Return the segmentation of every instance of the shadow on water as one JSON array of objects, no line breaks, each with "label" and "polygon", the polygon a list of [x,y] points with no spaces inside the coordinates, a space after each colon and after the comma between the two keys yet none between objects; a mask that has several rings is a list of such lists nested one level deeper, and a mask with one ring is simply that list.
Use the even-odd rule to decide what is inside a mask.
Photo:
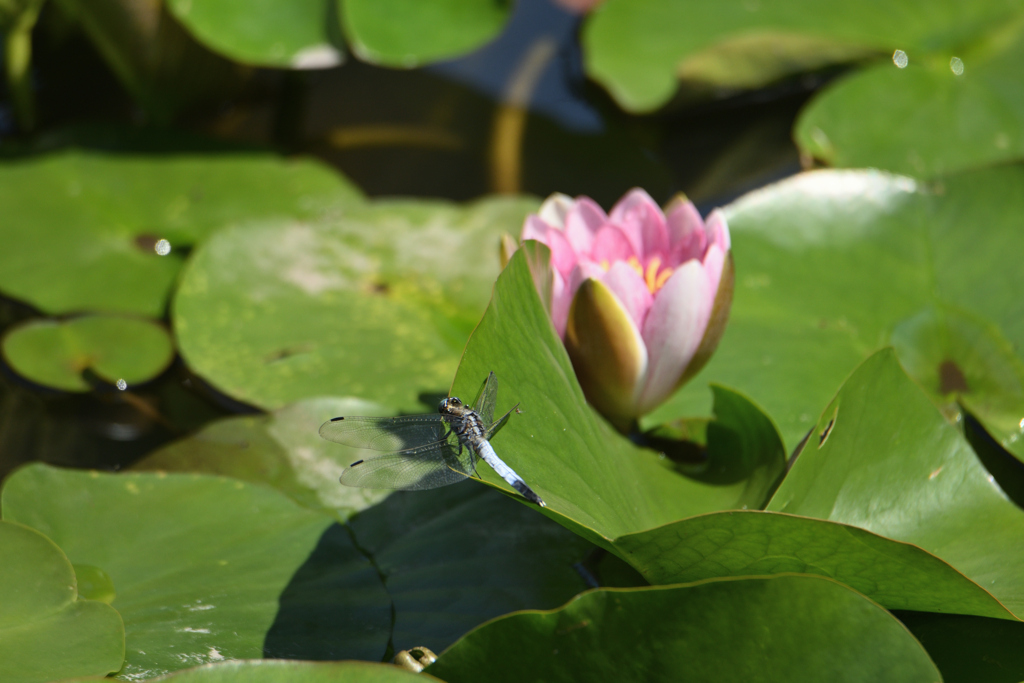
[{"label": "shadow on water", "polygon": [[392,621],[391,601],[376,569],[355,545],[348,527],[336,523],[326,529],[312,553],[296,573],[279,598],[279,611],[265,638],[263,650],[263,657],[320,661],[350,659],[382,661],[388,650]]}]

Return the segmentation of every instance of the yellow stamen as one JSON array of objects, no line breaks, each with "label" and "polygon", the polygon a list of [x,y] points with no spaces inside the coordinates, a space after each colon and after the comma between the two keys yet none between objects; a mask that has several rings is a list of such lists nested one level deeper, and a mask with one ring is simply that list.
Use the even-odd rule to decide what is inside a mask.
[{"label": "yellow stamen", "polygon": [[630,265],[642,278],[644,274],[643,268],[635,256],[631,256],[627,261],[628,265]]},{"label": "yellow stamen", "polygon": [[661,261],[660,257],[654,256],[647,265],[646,271],[643,276],[649,290],[654,294],[655,288],[655,281]]},{"label": "yellow stamen", "polygon": [[609,261],[605,259],[601,261],[599,265],[603,270],[607,272],[609,270],[610,266],[610,265]]},{"label": "yellow stamen", "polygon": [[659,290],[671,276],[673,273],[673,269],[667,268],[661,271],[655,281],[655,286],[651,293],[653,293]]}]

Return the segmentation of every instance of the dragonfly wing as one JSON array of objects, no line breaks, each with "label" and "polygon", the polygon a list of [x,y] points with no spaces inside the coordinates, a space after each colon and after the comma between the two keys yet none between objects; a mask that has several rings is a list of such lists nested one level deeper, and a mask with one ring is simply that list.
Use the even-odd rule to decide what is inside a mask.
[{"label": "dragonfly wing", "polygon": [[337,417],[323,424],[318,432],[324,439],[356,448],[370,449],[380,451],[407,451],[426,445],[444,441],[448,430],[448,424],[443,415],[433,414],[382,418],[376,417]]},{"label": "dragonfly wing", "polygon": [[445,440],[410,450],[377,455],[353,463],[342,474],[340,480],[342,484],[356,487],[407,490],[418,490],[436,488],[461,481],[472,474],[475,463],[475,455],[468,449],[464,449],[460,457],[457,448]]},{"label": "dragonfly wing", "polygon": [[518,409],[519,404],[517,404],[506,413],[496,422],[487,427],[484,437],[489,440],[507,423],[512,413]]},{"label": "dragonfly wing", "polygon": [[490,372],[478,397],[474,405],[474,410],[483,418],[484,424],[489,425],[493,422],[497,395],[497,381],[494,372]]}]

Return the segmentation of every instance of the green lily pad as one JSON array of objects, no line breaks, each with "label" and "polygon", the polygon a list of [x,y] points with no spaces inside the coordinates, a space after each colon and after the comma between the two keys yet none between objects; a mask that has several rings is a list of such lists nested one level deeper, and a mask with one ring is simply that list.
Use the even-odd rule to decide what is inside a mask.
[{"label": "green lily pad", "polygon": [[336,683],[340,681],[355,683],[413,683],[417,681],[438,681],[435,677],[422,673],[416,674],[402,669],[393,665],[351,661],[347,662],[313,662],[274,660],[257,660],[253,661],[231,661],[204,665],[148,680],[155,682],[166,681],[173,683]]},{"label": "green lily pad", "polygon": [[891,348],[876,353],[857,369],[822,415],[791,470],[768,505],[768,509],[849,524],[900,541],[914,544],[937,556],[996,597],[1017,616],[1024,615],[1024,581],[1019,570],[1024,564],[1024,549],[1018,541],[1024,534],[1024,513],[1005,497],[955,426],[947,423],[917,386],[904,374]]},{"label": "green lily pad", "polygon": [[786,573],[814,574],[828,577],[847,585],[889,609],[965,614],[1010,619],[1015,618],[994,597],[944,562],[917,547],[884,538],[855,527],[774,513],[737,511],[717,513],[687,519],[655,529],[618,538],[615,543],[621,554],[653,584],[683,583],[724,576],[753,576]]},{"label": "green lily pad", "polygon": [[1019,646],[1024,639],[1024,623],[971,616],[897,611],[896,615],[926,649],[942,674],[944,683],[972,683],[983,680],[989,683],[1018,683],[1024,679],[1024,650]]},{"label": "green lily pad", "polygon": [[63,321],[45,320],[31,320],[7,331],[2,342],[3,358],[16,372],[36,383],[66,391],[83,392],[93,388],[82,374],[87,370],[112,385],[123,379],[129,386],[151,380],[166,369],[175,356],[172,340],[162,326],[147,320],[117,316],[89,315]]},{"label": "green lily pad", "polygon": [[[885,610],[845,586],[823,578],[789,575],[770,578],[728,579],[681,586],[590,591],[558,610],[515,614],[497,619],[469,633],[445,653],[426,671],[450,683],[473,681],[569,680],[758,682],[763,681],[918,681],[931,683],[942,679],[920,644]],[[516,653],[510,662],[507,653]]]},{"label": "green lily pad", "polygon": [[[555,606],[586,587],[573,565],[582,560],[591,548],[589,543],[552,522],[486,488],[467,483],[438,490],[405,493],[344,487],[337,481],[341,470],[357,457],[354,450],[321,439],[316,428],[331,415],[383,414],[379,407],[346,399],[312,399],[282,409],[270,416],[231,418],[214,423],[197,435],[164,448],[139,463],[136,468],[213,472],[274,486],[306,506],[333,514],[339,521],[349,520],[348,532],[381,574],[395,609],[392,641],[398,650],[422,645],[440,651],[468,630],[486,620],[516,609]],[[265,649],[277,651],[276,638],[288,631],[289,619],[281,616],[267,639]],[[318,660],[325,654],[316,643],[291,655]],[[309,562],[304,571],[330,573],[330,568]],[[341,606],[313,598],[330,611]]]},{"label": "green lily pad", "polygon": [[[491,304],[469,342],[453,388],[453,395],[475,396],[490,371],[494,371],[499,381],[498,412],[519,404],[522,413],[514,416],[494,439],[495,450],[548,503],[543,513],[609,550],[611,539],[704,512],[761,504],[781,466],[781,453],[777,445],[757,453],[743,453],[754,460],[745,470],[736,453],[720,453],[726,464],[709,463],[708,472],[728,470],[730,466],[749,474],[732,481],[705,481],[676,474],[670,460],[637,446],[618,433],[589,407],[575,378],[570,361],[537,294],[529,268],[547,268],[548,250],[532,241],[516,252],[495,286]],[[745,410],[729,404],[734,395],[721,391],[723,412],[730,416],[724,423],[751,417]],[[485,465],[477,469],[485,482],[511,493],[511,489]]]},{"label": "green lily pad", "polygon": [[489,0],[433,0],[427,3],[416,0],[339,0],[345,31],[353,52],[365,61],[395,67],[409,68],[440,60],[454,57],[472,51],[497,36],[506,22],[512,3]]},{"label": "green lily pad", "polygon": [[[727,207],[737,276],[730,321],[718,350],[703,371],[647,420],[656,425],[678,416],[707,414],[706,382],[720,383],[745,393],[775,419],[789,449],[799,443],[849,373],[877,349],[894,342],[913,376],[939,404],[961,399],[976,407],[983,424],[1010,425],[1007,414],[1024,417],[1012,349],[1024,348],[1024,317],[1017,292],[1024,291],[1024,273],[1016,266],[1015,255],[1024,251],[1024,167],[1010,166],[956,175],[933,185],[871,171],[821,171],[806,173],[749,194]],[[953,367],[967,382],[944,385],[937,379]]]},{"label": "green lily pad", "polygon": [[607,0],[590,15],[582,33],[588,73],[606,87],[621,105],[631,111],[652,111],[672,99],[680,77],[731,87],[758,87],[778,77],[864,56],[872,51],[891,54],[894,49],[935,52],[963,44],[1013,22],[1017,9],[999,0],[963,3],[948,0],[929,4],[927,12],[911,1],[850,3],[841,7],[804,0],[755,4],[741,0],[678,3],[673,0]]},{"label": "green lily pad", "polygon": [[390,416],[394,412],[367,401],[323,397],[296,402],[269,415],[251,415],[227,418],[209,423],[195,434],[160,448],[133,465],[134,470],[155,470],[220,474],[252,482],[271,485],[305,507],[326,512],[343,521],[355,513],[384,499],[390,491],[353,488],[341,485],[338,480],[344,468],[357,459],[360,451],[326,441],[319,436],[318,429],[323,422],[340,415]]},{"label": "green lily pad", "polygon": [[213,50],[241,63],[280,68],[325,68],[341,64],[343,54],[336,39],[339,29],[331,23],[335,0],[263,0],[241,3],[224,0],[168,0],[168,10],[202,43]]},{"label": "green lily pad", "polygon": [[526,215],[537,207],[535,200],[492,198],[462,207],[439,201],[385,201],[350,210],[337,220],[317,222],[266,221],[221,231],[196,251],[183,275],[173,306],[174,325],[181,353],[190,366],[222,392],[251,404],[271,410],[307,396],[334,395],[364,398],[407,412],[423,412],[422,397],[443,394],[453,375],[464,346],[485,305],[499,267],[499,237],[502,232],[518,233]]},{"label": "green lily pad", "polygon": [[1012,36],[1005,27],[972,43],[956,45],[936,53],[907,51],[908,64],[901,69],[888,60],[832,84],[803,110],[794,128],[794,139],[804,153],[837,167],[875,167],[926,178],[961,170],[1018,159],[1024,156],[1024,101],[1019,88],[1019,65],[1024,57],[1024,34],[1020,29],[1020,14],[1009,25]]},{"label": "green lily pad", "polygon": [[125,629],[116,610],[103,603],[82,598],[78,593],[75,574],[71,564],[60,548],[38,531],[13,522],[6,516],[0,523],[0,555],[5,559],[0,565],[0,602],[4,607],[0,612],[0,669],[4,680],[13,683],[38,683],[75,676],[102,675],[120,670],[125,652]]},{"label": "green lily pad", "polygon": [[59,314],[84,310],[122,312],[159,317],[164,313],[167,296],[181,267],[183,251],[220,227],[256,217],[281,216],[304,219],[334,214],[360,201],[360,192],[324,165],[307,160],[289,161],[261,152],[154,154],[103,153],[75,149],[6,161],[0,165],[0,210],[5,217],[0,227],[0,291],[48,313]]},{"label": "green lily pad", "polygon": [[[72,562],[101,567],[111,578],[118,594],[112,604],[124,618],[126,637],[125,664],[119,675],[126,678],[150,677],[207,662],[262,657],[268,631],[284,609],[298,610],[293,600],[316,587],[321,604],[345,605],[335,609],[330,622],[318,622],[319,633],[292,632],[276,639],[280,650],[302,646],[319,637],[330,658],[382,659],[388,644],[392,606],[376,570],[345,533],[338,534],[332,518],[301,507],[272,489],[226,478],[203,475],[147,473],[111,475],[30,465],[9,476],[2,491],[3,518],[37,528],[60,544]],[[332,565],[330,578],[295,577],[316,549]]]}]

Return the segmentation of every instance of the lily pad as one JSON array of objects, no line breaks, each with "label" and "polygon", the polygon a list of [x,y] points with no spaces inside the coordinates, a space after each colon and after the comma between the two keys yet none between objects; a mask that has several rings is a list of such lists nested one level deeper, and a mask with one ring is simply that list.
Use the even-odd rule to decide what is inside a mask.
[{"label": "lily pad", "polygon": [[406,412],[423,412],[423,397],[443,394],[454,373],[463,347],[484,308],[499,266],[498,240],[502,232],[518,232],[526,215],[537,207],[536,200],[492,198],[462,207],[439,201],[385,201],[350,210],[334,221],[271,220],[223,230],[197,250],[184,273],[174,301],[173,319],[180,350],[188,365],[223,393],[269,410],[309,396],[334,395],[364,398]]},{"label": "lily pad", "polygon": [[150,679],[153,683],[165,681],[172,683],[336,683],[340,681],[355,683],[413,683],[417,681],[438,681],[435,677],[422,673],[416,674],[392,665],[353,661],[345,662],[312,662],[273,660],[256,660],[252,661],[232,661],[208,664]]},{"label": "lily pad", "polygon": [[894,352],[889,348],[873,355],[857,369],[822,415],[797,460],[769,504],[768,509],[849,524],[906,543],[912,543],[944,560],[1001,601],[1014,615],[1024,615],[1024,549],[1017,540],[1024,536],[1024,512],[1012,503],[996,485],[956,427],[948,423],[900,367]]},{"label": "lily pad", "polygon": [[[450,683],[465,681],[577,680],[758,682],[763,681],[916,681],[931,683],[942,679],[920,644],[888,612],[845,586],[823,578],[789,575],[770,578],[728,579],[688,585],[639,589],[597,590],[583,594],[559,610],[515,614],[497,619],[470,633],[443,654],[427,671]],[[502,655],[514,651],[514,660]]]},{"label": "lily pad", "polygon": [[58,546],[38,531],[11,521],[5,514],[5,521],[0,521],[0,555],[5,559],[0,565],[0,602],[5,606],[0,613],[0,669],[4,680],[13,683],[39,683],[76,676],[103,675],[119,670],[125,654],[125,630],[117,611],[104,603],[81,598],[78,594],[75,573],[70,562]]},{"label": "lily pad", "polygon": [[344,0],[339,3],[342,14],[342,22],[353,52],[365,61],[394,67],[411,68],[431,62],[454,57],[472,51],[498,35],[507,20],[512,3],[489,0],[433,0],[427,3],[416,0]]},{"label": "lily pad", "polygon": [[33,320],[9,330],[3,338],[2,347],[4,359],[15,371],[33,382],[65,391],[84,392],[93,388],[82,374],[88,370],[111,385],[123,380],[128,386],[151,380],[166,369],[175,356],[172,340],[161,325],[142,319],[102,315],[89,315],[63,321]]},{"label": "lily pad", "polygon": [[[1024,274],[1015,264],[1015,254],[1024,251],[1024,167],[1010,166],[956,175],[932,185],[873,171],[820,171],[805,173],[749,194],[727,207],[737,276],[730,321],[718,350],[704,370],[647,420],[655,425],[679,416],[707,414],[706,382],[720,383],[745,393],[775,419],[790,450],[812,428],[821,405],[826,405],[850,372],[879,348],[894,342],[913,376],[938,404],[961,399],[976,407],[980,422],[1008,426],[1007,414],[1024,418],[1024,403],[1014,385],[1018,364],[1013,349],[1024,348],[1024,308],[1016,293],[1024,290]],[[956,368],[967,384],[944,385],[936,379]],[[925,321],[928,334],[913,333]]]},{"label": "lily pad", "polygon": [[999,0],[964,3],[946,0],[929,4],[926,12],[911,0],[859,2],[838,7],[805,0],[755,4],[744,0],[680,2],[672,0],[607,0],[590,15],[582,33],[588,73],[605,86],[622,106],[631,111],[650,111],[666,103],[675,93],[680,75],[730,87],[759,86],[778,77],[861,56],[874,51],[891,54],[894,49],[932,53],[964,44],[1011,23],[1018,11]]},{"label": "lily pad", "polygon": [[326,441],[319,436],[318,429],[323,422],[340,415],[392,416],[393,411],[365,401],[322,397],[301,401],[266,415],[251,415],[227,418],[210,423],[195,434],[160,448],[132,466],[134,470],[155,470],[220,474],[256,483],[268,484],[288,495],[303,506],[332,514],[340,521],[348,519],[351,515],[384,499],[390,491],[353,488],[339,484],[340,473],[358,457],[359,451]]},{"label": "lily pad", "polygon": [[[321,603],[345,605],[335,610],[321,638],[332,638],[330,657],[381,660],[387,647],[391,620],[391,603],[376,570],[346,534],[327,533],[334,527],[332,518],[303,508],[272,489],[226,478],[203,475],[146,473],[113,475],[29,465],[7,478],[2,493],[3,518],[37,528],[60,544],[72,562],[92,565],[107,571],[118,591],[113,603],[125,623],[126,651],[121,677],[148,677],[208,662],[262,657],[267,634],[282,608],[282,594],[289,585],[295,594],[295,576],[316,548],[331,562],[332,574],[317,584]],[[304,646],[318,635],[293,632],[290,639],[277,639],[281,648]]]},{"label": "lily pad", "polygon": [[888,59],[829,86],[803,110],[794,128],[794,138],[802,152],[835,167],[873,167],[928,178],[946,173],[1019,159],[1024,155],[1024,101],[1018,85],[1019,65],[1024,57],[1024,33],[1020,31],[1021,14],[972,42],[958,44],[936,52],[906,49],[908,62],[901,68]]},{"label": "lily pad", "polygon": [[[782,464],[779,448],[749,454],[757,464],[747,470],[753,486],[743,477],[731,482],[706,481],[677,474],[669,460],[649,450],[638,448],[617,432],[588,406],[575,377],[570,361],[534,287],[529,268],[548,268],[548,250],[532,241],[516,252],[495,286],[491,304],[469,342],[451,394],[474,397],[490,371],[494,371],[499,381],[498,412],[519,404],[522,414],[514,416],[493,441],[498,454],[548,503],[543,513],[605,548],[612,549],[609,539],[705,512],[761,504]],[[485,482],[511,493],[511,489],[486,466],[477,469]],[[731,408],[723,411],[733,416],[744,413]],[[720,457],[735,459],[736,453],[721,453]]]},{"label": "lily pad", "polygon": [[168,0],[168,10],[204,45],[234,60],[247,64],[283,68],[329,68],[341,64],[343,53],[336,39],[341,30],[330,20],[335,17],[335,0],[259,0],[241,3],[228,0]]},{"label": "lily pad", "polygon": [[272,154],[257,152],[159,154],[108,153],[73,149],[5,161],[0,167],[0,209],[5,217],[0,228],[0,292],[24,301],[46,313],[59,314],[86,310],[122,312],[159,317],[164,313],[167,296],[178,274],[184,251],[215,230],[254,217],[285,216],[300,220],[334,214],[360,201],[360,192],[324,165],[308,160],[283,160]]},{"label": "lily pad", "polygon": [[938,558],[914,546],[884,538],[855,527],[775,513],[738,511],[717,513],[686,519],[666,526],[615,539],[619,552],[653,584],[683,583],[718,577],[799,573],[825,576],[847,585],[889,609],[965,614],[1011,619],[1015,617],[991,595]]}]

